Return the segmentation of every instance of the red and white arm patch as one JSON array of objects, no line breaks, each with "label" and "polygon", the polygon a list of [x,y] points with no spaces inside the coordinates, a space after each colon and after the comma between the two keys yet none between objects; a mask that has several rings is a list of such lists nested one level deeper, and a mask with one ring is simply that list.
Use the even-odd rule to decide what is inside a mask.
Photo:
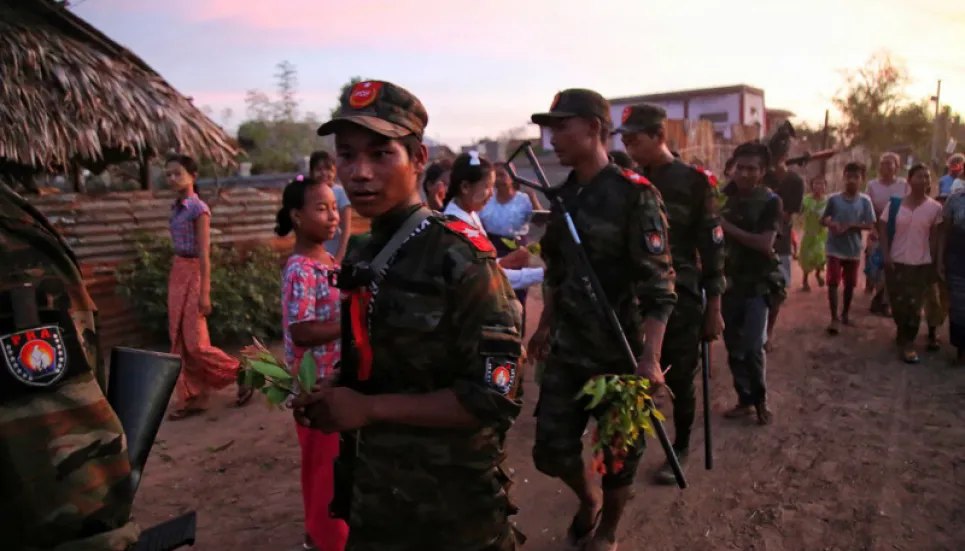
[{"label": "red and white arm patch", "polygon": [[449,229],[466,237],[475,248],[482,252],[495,252],[495,248],[489,240],[484,232],[461,220],[447,220],[444,225]]},{"label": "red and white arm patch", "polygon": [[629,169],[623,169],[622,174],[633,183],[641,185],[651,185],[651,182],[645,177]]}]

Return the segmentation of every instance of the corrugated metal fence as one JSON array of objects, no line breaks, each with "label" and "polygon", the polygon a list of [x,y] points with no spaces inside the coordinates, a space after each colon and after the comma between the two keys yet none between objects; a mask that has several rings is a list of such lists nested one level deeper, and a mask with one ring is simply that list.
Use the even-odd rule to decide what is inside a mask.
[{"label": "corrugated metal fence", "polygon": [[[62,233],[77,255],[85,281],[100,313],[102,343],[106,350],[118,345],[139,346],[153,344],[139,325],[137,317],[127,302],[117,294],[115,272],[119,266],[134,257],[133,238],[140,233],[167,235],[168,218],[176,195],[170,191],[118,192],[96,197],[74,194],[55,194],[30,198],[31,203],[38,207]],[[289,180],[276,177],[257,183],[258,188],[226,184],[216,188],[202,183],[199,193],[212,209],[211,229],[212,243],[219,246],[245,247],[257,244],[268,244],[277,250],[287,252],[292,238],[282,239],[274,234],[275,216],[281,201],[281,187]],[[355,216],[353,220],[353,234],[368,231],[368,221]],[[268,180],[281,181],[281,185],[274,185]]]}]

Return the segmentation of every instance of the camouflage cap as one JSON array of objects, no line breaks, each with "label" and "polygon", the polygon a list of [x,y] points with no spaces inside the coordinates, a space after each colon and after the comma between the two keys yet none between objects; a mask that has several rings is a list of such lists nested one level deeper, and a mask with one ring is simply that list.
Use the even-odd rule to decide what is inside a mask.
[{"label": "camouflage cap", "polygon": [[612,133],[617,134],[635,133],[647,131],[662,124],[667,117],[667,113],[664,108],[656,105],[648,104],[638,104],[624,107],[621,117],[621,125]]},{"label": "camouflage cap", "polygon": [[323,136],[335,133],[340,125],[347,123],[357,124],[389,138],[398,138],[411,134],[422,137],[428,122],[428,115],[421,101],[409,91],[397,85],[383,81],[364,81],[356,84],[341,97],[339,110],[331,120],[321,125],[318,130],[318,135]]},{"label": "camouflage cap", "polygon": [[557,93],[550,108],[550,112],[533,114],[531,118],[532,122],[540,126],[547,126],[558,120],[576,117],[595,117],[607,124],[611,124],[610,107],[609,102],[601,95],[594,91],[586,89],[568,89]]}]

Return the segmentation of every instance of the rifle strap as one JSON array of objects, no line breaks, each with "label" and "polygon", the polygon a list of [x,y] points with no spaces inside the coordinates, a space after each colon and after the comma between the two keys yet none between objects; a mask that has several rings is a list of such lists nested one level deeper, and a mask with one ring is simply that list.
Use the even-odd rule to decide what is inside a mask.
[{"label": "rifle strap", "polygon": [[359,354],[357,377],[359,381],[367,381],[371,375],[373,353],[369,339],[369,317],[377,289],[387,270],[391,260],[408,239],[413,235],[432,214],[429,209],[422,207],[414,212],[404,221],[369,265],[372,276],[372,282],[368,288],[355,290],[349,293],[349,315],[354,342]]},{"label": "rifle strap", "polygon": [[421,207],[410,215],[396,231],[387,243],[374,258],[370,264],[373,276],[373,282],[377,285],[384,277],[389,261],[420,225],[431,216],[432,212],[427,208]]}]

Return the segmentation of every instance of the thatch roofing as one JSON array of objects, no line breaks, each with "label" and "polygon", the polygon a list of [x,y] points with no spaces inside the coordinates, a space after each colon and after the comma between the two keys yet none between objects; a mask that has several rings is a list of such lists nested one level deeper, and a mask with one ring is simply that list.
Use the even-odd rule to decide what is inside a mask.
[{"label": "thatch roofing", "polygon": [[198,158],[207,158],[223,166],[232,164],[238,151],[228,135],[144,62],[72,13],[52,0],[18,0],[0,3],[0,165],[46,170],[62,169],[74,161],[97,171],[112,163],[138,158],[142,154],[165,154],[172,150]]}]

